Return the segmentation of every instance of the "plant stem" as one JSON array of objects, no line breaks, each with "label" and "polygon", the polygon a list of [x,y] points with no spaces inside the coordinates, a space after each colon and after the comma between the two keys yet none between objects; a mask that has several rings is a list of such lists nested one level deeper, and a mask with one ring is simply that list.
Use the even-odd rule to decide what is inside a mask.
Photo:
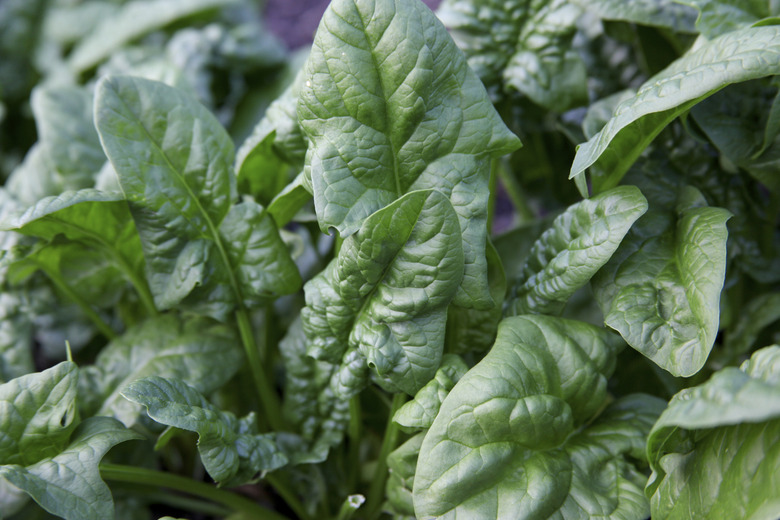
[{"label": "plant stem", "polygon": [[351,520],[355,513],[362,505],[365,501],[365,497],[361,495],[357,494],[348,496],[344,502],[335,520]]},{"label": "plant stem", "polygon": [[270,473],[265,476],[266,480],[284,500],[292,510],[293,510],[300,520],[312,520],[311,517],[306,510],[293,491],[288,486],[286,481],[282,477],[277,474]]},{"label": "plant stem", "polygon": [[249,366],[262,408],[261,414],[265,417],[273,430],[282,431],[286,429],[277,395],[265,376],[249,318],[245,308],[239,307],[236,311],[236,319]]},{"label": "plant stem", "polygon": [[489,182],[488,217],[487,215],[487,227],[488,235],[490,235],[492,230],[495,213],[498,185],[498,170],[500,166],[498,157],[491,160],[491,164]]},{"label": "plant stem", "polygon": [[183,492],[216,502],[244,515],[248,518],[275,520],[288,520],[287,518],[269,509],[263,507],[237,494],[225,491],[208,484],[177,475],[149,469],[113,464],[102,464],[99,469],[103,479],[108,480],[168,488]]},{"label": "plant stem", "polygon": [[518,214],[521,223],[532,221],[534,217],[533,213],[530,209],[522,188],[509,170],[499,161],[497,172],[500,179],[504,187]]},{"label": "plant stem", "polygon": [[393,397],[392,403],[384,436],[373,478],[369,489],[368,500],[365,510],[365,518],[370,520],[378,517],[381,512],[380,510],[384,493],[385,484],[387,477],[387,458],[391,452],[395,449],[400,431],[398,425],[391,420],[398,409],[403,405],[406,400],[406,395],[403,393],[397,393]]},{"label": "plant stem", "polygon": [[112,487],[112,492],[116,498],[118,494],[127,494],[141,497],[145,503],[159,504],[163,504],[184,510],[214,516],[220,518],[225,518],[231,515],[232,511],[230,508],[208,501],[197,498],[192,498],[182,495],[170,493],[163,490],[152,490],[149,486],[135,483],[117,482]]},{"label": "plant stem", "polygon": [[357,395],[351,398],[349,404],[350,414],[350,418],[348,430],[349,444],[349,454],[348,458],[349,470],[347,489],[352,490],[356,489],[358,484],[358,473],[361,466],[360,461],[361,420],[361,414],[360,397]]},{"label": "plant stem", "polygon": [[87,302],[60,278],[56,273],[52,273],[45,269],[44,270],[56,287],[81,308],[84,313],[93,323],[96,327],[107,339],[112,340],[118,337],[116,333],[103,319],[100,315],[95,312]]}]

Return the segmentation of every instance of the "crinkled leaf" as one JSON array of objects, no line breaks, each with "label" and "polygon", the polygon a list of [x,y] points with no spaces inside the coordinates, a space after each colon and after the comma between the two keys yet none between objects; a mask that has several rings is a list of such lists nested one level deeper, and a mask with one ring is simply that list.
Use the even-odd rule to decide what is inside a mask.
[{"label": "crinkled leaf", "polygon": [[168,379],[152,376],[132,382],[120,391],[125,398],[145,406],[150,417],[156,421],[166,425],[199,433],[198,450],[207,472],[219,485],[232,486],[243,484],[254,479],[258,473],[279,468],[287,463],[287,457],[276,447],[274,434],[258,434],[254,412],[241,419],[229,412],[224,412],[207,401],[197,390],[178,379]]},{"label": "crinkled leaf", "polygon": [[650,499],[653,519],[689,519],[693,510],[703,517],[775,519],[780,515],[780,503],[777,492],[780,487],[780,443],[776,442],[780,434],[780,347],[772,346],[758,351],[739,368],[729,367],[718,372],[705,384],[686,389],[674,396],[648,437],[648,456],[653,472],[645,492]]},{"label": "crinkled leaf", "polygon": [[[305,285],[307,305],[302,312],[304,330],[311,343],[308,352],[316,358],[338,363],[351,374],[360,367],[353,353],[357,350],[387,388],[413,395],[433,377],[441,361],[446,326],[447,308],[455,295],[463,275],[463,256],[458,218],[448,199],[437,190],[411,192],[367,218],[359,230],[345,240],[338,255],[325,270]],[[341,385],[357,388],[359,381],[347,377]]]},{"label": "crinkled leaf", "polygon": [[113,15],[105,19],[82,40],[69,57],[69,65],[77,73],[82,73],[94,67],[107,58],[118,49],[135,40],[149,33],[163,28],[173,23],[198,14],[236,3],[236,0],[136,0],[126,4]]},{"label": "crinkled leaf", "polygon": [[388,502],[395,514],[414,517],[414,509],[412,492],[414,484],[414,477],[419,453],[425,434],[419,433],[391,452],[387,459],[387,464],[389,472],[386,488],[386,494]]},{"label": "crinkled leaf", "polygon": [[29,465],[57,454],[67,445],[69,437],[78,423],[75,401],[78,382],[78,370],[75,364],[70,362],[64,362],[42,372],[23,375],[0,386],[0,465]]},{"label": "crinkled leaf", "polygon": [[463,518],[644,518],[649,508],[641,490],[645,480],[628,458],[642,459],[645,437],[664,404],[651,396],[634,395],[614,402],[597,416],[607,398],[607,378],[614,368],[619,339],[604,330],[584,323],[544,316],[521,316],[503,320],[493,349],[457,383],[444,402],[421,447],[414,482],[414,505],[418,517]]},{"label": "crinkled leaf", "polygon": [[0,476],[26,492],[48,512],[68,520],[112,520],[114,516],[114,506],[110,490],[101,479],[98,466],[105,453],[118,443],[143,438],[136,433],[123,427],[118,421],[107,417],[91,417],[82,422],[74,432],[69,444],[63,449],[58,449],[55,454],[27,467],[14,464],[0,466]]},{"label": "crinkled leaf", "polygon": [[780,26],[762,26],[738,30],[706,42],[677,60],[645,83],[633,97],[621,103],[612,118],[601,131],[579,147],[570,172],[570,178],[577,178],[591,167],[593,192],[599,193],[618,184],[628,169],[642,152],[666,125],[700,101],[724,87],[730,84],[780,73]]},{"label": "crinkled leaf", "polygon": [[581,15],[581,9],[573,3],[561,0],[444,0],[437,14],[453,34],[453,38],[468,58],[468,62],[492,94],[496,94],[511,87],[548,109],[562,112],[587,100],[586,72],[582,60],[572,46],[572,39],[576,31],[576,21]]},{"label": "crinkled leaf", "polygon": [[697,33],[695,26],[698,14],[696,10],[689,6],[681,5],[685,0],[635,0],[628,2],[621,0],[574,0],[574,3],[579,5],[583,8],[595,13],[600,19],[615,21],[623,21],[643,25],[648,25],[671,29],[676,32]]},{"label": "crinkled leaf", "polygon": [[413,400],[406,403],[395,413],[392,420],[406,429],[413,430],[426,430],[431,427],[432,423],[439,411],[441,404],[448,394],[463,375],[468,371],[468,367],[460,357],[452,354],[447,354],[443,357],[441,366],[437,371],[433,379],[417,392]]},{"label": "crinkled leaf", "polygon": [[[117,173],[141,238],[147,263],[147,276],[158,307],[163,310],[181,304],[223,319],[236,305],[249,304],[279,292],[295,292],[300,282],[295,266],[273,223],[260,206],[249,202],[233,207],[236,196],[235,178],[231,165],[233,145],[227,133],[210,112],[183,92],[160,83],[133,77],[108,77],[97,86],[96,121],[103,145]],[[240,227],[235,226],[241,219],[249,219]]]},{"label": "crinkled leaf", "polygon": [[510,289],[507,301],[507,314],[514,315],[532,313],[559,314],[572,294],[587,283],[593,276],[611,257],[635,221],[647,211],[647,202],[639,189],[633,186],[622,186],[575,204],[555,219],[552,226],[535,242],[523,267],[521,276]]},{"label": "crinkled leaf", "polygon": [[774,15],[780,14],[777,4],[766,0],[674,0],[680,3],[696,8],[699,12],[696,28],[706,37],[712,38],[728,32],[744,28],[753,24],[761,19]]},{"label": "crinkled leaf", "polygon": [[122,336],[105,347],[98,356],[94,366],[82,368],[82,380],[80,396],[84,402],[84,408],[89,414],[98,409],[98,414],[114,416],[131,427],[137,420],[141,408],[122,398],[119,393],[128,383],[144,377],[153,376],[181,379],[203,393],[210,393],[225,384],[240,368],[243,356],[233,329],[204,318],[181,319],[171,313],[157,318],[148,320],[130,329]]},{"label": "crinkled leaf", "polygon": [[11,291],[0,292],[0,384],[34,371],[33,355],[33,329],[31,319],[19,295]]},{"label": "crinkled leaf", "polygon": [[694,374],[702,368],[711,350],[718,331],[720,294],[723,287],[726,264],[727,221],[731,214],[725,209],[707,207],[697,189],[687,188],[679,191],[676,207],[655,206],[636,223],[612,258],[593,279],[594,293],[605,316],[605,323],[619,332],[631,346],[674,375],[686,377]]},{"label": "crinkled leaf", "polygon": [[468,66],[465,59],[435,16],[419,0],[396,0],[377,3],[365,0],[335,0],[325,13],[305,69],[305,83],[301,89],[298,110],[300,124],[310,141],[305,171],[313,189],[315,207],[321,228],[325,231],[332,227],[345,237],[357,231],[368,216],[413,190],[437,189],[449,198],[459,219],[466,272],[455,303],[464,307],[489,308],[491,301],[487,286],[485,247],[490,158],[518,149],[519,140],[509,132],[490,102],[481,83]]}]

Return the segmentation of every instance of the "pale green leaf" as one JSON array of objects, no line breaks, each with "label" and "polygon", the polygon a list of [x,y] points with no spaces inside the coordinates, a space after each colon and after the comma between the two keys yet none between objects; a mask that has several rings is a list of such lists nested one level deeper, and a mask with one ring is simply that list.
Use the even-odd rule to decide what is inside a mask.
[{"label": "pale green leaf", "polygon": [[651,501],[653,519],[688,519],[694,511],[699,518],[744,518],[774,520],[780,515],[780,503],[777,492],[780,487],[780,443],[776,442],[780,434],[780,347],[772,346],[758,351],[739,368],[729,367],[718,372],[705,384],[686,389],[674,396],[648,437],[648,455],[653,472],[645,492]]},{"label": "pale green leaf", "polygon": [[666,125],[700,101],[729,84],[780,73],[780,26],[762,26],[738,30],[704,43],[680,58],[642,85],[634,97],[627,99],[618,106],[614,115],[601,131],[579,147],[570,172],[570,178],[575,178],[591,167],[593,192],[599,193],[618,184],[628,169],[642,152]]},{"label": "pale green leaf", "polygon": [[33,354],[33,324],[20,296],[12,291],[3,291],[0,295],[0,384],[5,383],[13,379],[34,371]]},{"label": "pale green leaf", "polygon": [[67,445],[69,437],[78,423],[75,402],[78,380],[78,369],[74,363],[64,362],[42,372],[23,375],[0,386],[0,465],[18,464],[26,466],[57,454]]},{"label": "pale green leaf", "polygon": [[396,0],[376,3],[365,0],[335,0],[325,13],[306,66],[298,106],[299,122],[310,142],[305,172],[312,185],[318,221],[324,231],[334,227],[343,237],[355,233],[368,216],[413,190],[437,189],[449,198],[459,218],[466,272],[455,303],[464,307],[489,308],[492,302],[488,291],[485,252],[489,170],[491,158],[518,149],[519,141],[503,124],[480,82],[439,21],[419,0]]},{"label": "pale green leaf", "polygon": [[635,221],[647,211],[647,202],[639,189],[633,186],[622,186],[570,206],[534,244],[521,271],[521,276],[508,291],[506,314],[511,315],[531,313],[559,314],[572,294],[586,284],[611,257]]},{"label": "pale green leaf", "polygon": [[695,25],[698,14],[696,9],[681,4],[690,2],[675,0],[635,0],[628,2],[621,0],[574,0],[574,3],[594,13],[601,19],[613,21],[621,21],[643,25],[647,25],[670,29],[676,32],[693,33],[697,32]]},{"label": "pale green leaf", "polygon": [[305,287],[307,305],[302,312],[304,330],[311,343],[308,352],[316,358],[342,364],[336,387],[350,387],[359,390],[361,374],[360,357],[372,368],[383,384],[394,391],[400,390],[413,395],[434,376],[442,356],[448,306],[452,300],[463,276],[463,257],[458,219],[448,199],[436,190],[411,192],[366,219],[360,229],[344,241],[338,255],[323,272],[307,283]]},{"label": "pale green leaf", "polygon": [[615,355],[621,343],[607,331],[579,322],[543,316],[523,316],[505,319],[500,326],[496,343],[486,357],[460,380],[446,398],[421,447],[414,482],[414,506],[418,517],[493,519],[592,518],[638,519],[646,517],[650,507],[641,492],[645,479],[629,459],[642,460],[646,435],[664,404],[651,396],[635,395],[616,401],[601,411],[607,400],[607,378],[615,367]]},{"label": "pale green leaf", "polygon": [[680,3],[696,8],[699,12],[696,28],[706,37],[712,38],[722,34],[749,26],[764,18],[775,15],[780,14],[780,7],[772,0],[674,0]]},{"label": "pale green leaf", "polygon": [[419,433],[391,452],[387,459],[387,464],[389,472],[386,488],[386,494],[388,502],[395,514],[414,517],[414,509],[412,492],[414,484],[414,477],[420,450],[425,434]]},{"label": "pale green leaf", "polygon": [[13,464],[0,466],[0,476],[26,492],[48,512],[68,520],[112,520],[114,516],[114,506],[110,490],[101,479],[98,466],[105,453],[118,443],[143,438],[136,433],[123,427],[118,421],[107,417],[92,417],[82,422],[74,432],[69,445],[55,454],[27,467]]},{"label": "pale green leaf", "polygon": [[679,190],[676,207],[653,206],[631,230],[613,257],[593,279],[594,293],[605,317],[605,323],[619,332],[631,346],[674,375],[687,377],[696,373],[704,366],[718,332],[720,295],[725,278],[727,232],[726,223],[731,214],[724,209],[707,207],[698,191],[692,188]]},{"label": "pale green leaf", "polygon": [[254,412],[241,419],[229,412],[224,412],[207,401],[198,391],[180,380],[150,376],[133,382],[122,389],[121,393],[125,398],[145,406],[150,417],[156,421],[166,425],[198,433],[198,450],[207,472],[219,485],[230,486],[240,485],[254,480],[259,473],[279,468],[287,463],[287,457],[276,447],[274,434],[258,434]]}]

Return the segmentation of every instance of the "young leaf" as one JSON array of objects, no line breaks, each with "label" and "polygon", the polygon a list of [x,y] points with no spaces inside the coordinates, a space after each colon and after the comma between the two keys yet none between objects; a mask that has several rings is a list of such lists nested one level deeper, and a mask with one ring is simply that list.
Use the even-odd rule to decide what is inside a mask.
[{"label": "young leaf", "polygon": [[583,62],[571,45],[576,29],[576,22],[583,12],[578,6],[564,0],[537,2],[524,0],[444,0],[437,14],[453,32],[453,37],[468,58],[468,62],[492,94],[513,88],[547,109],[562,112],[587,100],[586,72]]},{"label": "young leaf", "polygon": [[691,510],[704,517],[775,519],[780,515],[780,503],[777,492],[780,487],[780,446],[777,442],[780,430],[780,347],[772,346],[758,351],[739,368],[729,367],[718,372],[707,382],[699,386],[686,389],[674,396],[649,435],[647,451],[653,474],[645,490],[650,499],[653,519],[677,519],[690,518]]},{"label": "young leaf", "polygon": [[425,434],[419,433],[411,438],[392,452],[387,459],[389,474],[386,486],[386,494],[389,504],[396,514],[414,518],[413,491],[415,471],[420,450]]},{"label": "young leaf", "polygon": [[233,207],[237,194],[231,165],[233,145],[227,133],[208,110],[181,91],[157,82],[131,77],[109,77],[102,79],[97,88],[95,111],[96,124],[105,150],[115,168],[140,234],[147,263],[147,274],[157,307],[163,310],[179,304],[185,299],[195,309],[223,320],[237,305],[248,305],[281,292],[293,292],[300,284],[299,274],[269,215],[258,205],[248,202]]},{"label": "young leaf", "polygon": [[323,272],[307,283],[305,287],[307,305],[302,312],[304,330],[311,343],[309,353],[316,358],[342,364],[341,385],[359,390],[361,382],[352,378],[361,365],[353,353],[356,349],[388,388],[413,395],[432,378],[440,363],[445,335],[447,307],[455,295],[463,275],[463,256],[458,218],[448,199],[437,190],[411,192],[367,218],[358,232],[345,240],[338,255]]},{"label": "young leaf", "polygon": [[591,278],[611,257],[634,222],[647,211],[647,202],[639,189],[633,186],[622,186],[575,204],[555,219],[552,226],[536,241],[522,269],[522,275],[510,289],[507,301],[507,315],[532,313],[559,314],[572,294],[587,283]]},{"label": "young leaf", "polygon": [[450,199],[459,220],[466,271],[455,304],[471,308],[490,308],[492,301],[488,290],[485,252],[489,170],[491,158],[518,149],[520,141],[505,127],[480,82],[468,66],[465,59],[435,16],[419,0],[396,0],[377,3],[365,0],[335,0],[325,13],[305,69],[305,81],[298,104],[299,122],[309,140],[305,173],[311,183],[318,220],[324,232],[333,227],[344,237],[357,231],[368,216],[413,190],[437,189]]},{"label": "young leaf", "polygon": [[74,363],[64,362],[40,373],[31,373],[12,380],[0,386],[0,458],[0,465],[19,465],[26,466],[57,454],[67,445],[69,437],[78,423],[75,402],[78,380],[78,369]]},{"label": "young leaf", "polygon": [[0,465],[0,476],[27,493],[48,512],[68,520],[114,520],[114,506],[110,490],[101,479],[98,466],[105,453],[118,443],[143,438],[136,433],[123,427],[117,420],[107,417],[91,417],[82,422],[74,432],[67,447],[27,467],[15,464]]},{"label": "young leaf", "polygon": [[606,381],[613,369],[619,341],[606,331],[584,323],[543,316],[519,316],[502,321],[494,347],[482,361],[463,376],[446,398],[422,445],[414,479],[414,506],[418,517],[457,518],[586,518],[590,517],[645,518],[649,508],[641,490],[645,480],[626,457],[642,459],[646,434],[663,407],[661,400],[640,394],[616,401],[598,415],[607,398]]},{"label": "young leaf", "polygon": [[780,26],[760,26],[731,32],[703,44],[674,62],[668,67],[642,85],[634,97],[627,99],[618,106],[613,117],[600,132],[578,147],[569,178],[575,178],[583,174],[587,168],[595,168],[592,177],[593,192],[599,193],[617,185],[628,169],[647,146],[670,122],[713,93],[730,84],[780,73]]},{"label": "young leaf", "polygon": [[131,401],[144,405],[152,419],[166,425],[199,433],[198,450],[207,472],[220,486],[232,486],[244,484],[253,480],[258,473],[279,468],[287,463],[287,458],[276,446],[274,434],[258,434],[254,412],[239,420],[231,412],[223,412],[206,400],[197,390],[178,379],[168,379],[152,376],[135,381],[121,390],[122,395]]},{"label": "young leaf", "polygon": [[242,353],[232,329],[205,318],[181,319],[171,313],[158,318],[145,321],[129,330],[122,336],[105,347],[100,353],[94,365],[82,369],[82,383],[80,387],[86,411],[115,417],[131,427],[138,418],[140,408],[122,398],[119,393],[128,383],[147,376],[156,376],[180,379],[192,385],[200,392],[209,393],[224,385],[239,369],[243,358]]},{"label": "young leaf", "polygon": [[694,374],[702,368],[712,348],[718,329],[720,295],[725,278],[727,232],[726,223],[731,214],[725,209],[706,207],[700,193],[691,187],[679,191],[676,207],[653,207],[628,234],[615,254],[593,280],[594,293],[605,316],[605,323],[619,332],[631,346],[674,375],[686,377]]}]

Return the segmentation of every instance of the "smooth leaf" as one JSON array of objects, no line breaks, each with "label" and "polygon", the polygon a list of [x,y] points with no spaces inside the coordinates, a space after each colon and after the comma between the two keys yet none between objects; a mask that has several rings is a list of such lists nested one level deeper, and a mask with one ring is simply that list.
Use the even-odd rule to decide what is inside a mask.
[{"label": "smooth leaf", "polygon": [[237,196],[235,175],[232,170],[233,145],[226,131],[205,108],[181,91],[157,82],[129,77],[107,77],[98,84],[96,99],[96,123],[104,147],[116,171],[140,235],[147,264],[147,274],[156,305],[163,310],[180,304],[183,300],[195,309],[223,320],[237,305],[250,305],[279,292],[294,292],[300,284],[299,274],[273,223],[260,206],[249,202],[232,206]]},{"label": "smooth leaf", "polygon": [[298,106],[299,123],[310,141],[305,172],[311,183],[318,220],[323,231],[334,228],[344,237],[357,231],[368,216],[413,190],[437,189],[449,198],[459,219],[466,272],[455,303],[463,307],[489,308],[492,302],[487,287],[487,269],[485,257],[488,187],[490,159],[517,149],[520,141],[510,133],[492,106],[483,87],[439,21],[419,0],[398,0],[376,3],[366,0],[335,0],[325,13],[306,66]]},{"label": "smooth leaf", "polygon": [[241,419],[229,412],[224,412],[207,401],[197,390],[178,379],[168,379],[152,376],[132,382],[120,391],[125,398],[145,406],[150,417],[156,421],[166,425],[198,433],[198,450],[206,470],[219,485],[233,486],[252,481],[258,473],[279,468],[287,463],[287,457],[275,446],[275,434],[258,434],[254,412]]},{"label": "smooth leaf", "polygon": [[48,512],[68,520],[112,520],[114,516],[114,506],[110,490],[101,479],[98,466],[105,453],[118,443],[143,438],[133,431],[126,429],[116,420],[106,417],[92,417],[82,422],[74,432],[69,445],[55,454],[27,467],[13,464],[0,466],[0,476],[26,492]]},{"label": "smooth leaf", "polygon": [[532,313],[559,314],[572,294],[587,283],[596,272],[609,260],[635,221],[647,211],[647,202],[639,189],[633,186],[622,186],[575,204],[555,219],[551,228],[544,232],[532,248],[522,269],[521,277],[510,288],[506,303],[508,315]]},{"label": "smooth leaf", "polygon": [[237,0],[136,0],[126,4],[113,15],[105,19],[84,38],[69,56],[69,65],[78,75],[96,66],[126,44],[156,30],[162,29],[173,23],[204,12],[235,4]]},{"label": "smooth leaf", "polygon": [[676,32],[693,33],[697,32],[695,25],[698,14],[696,10],[689,6],[680,5],[687,2],[676,0],[635,0],[627,3],[621,0],[574,0],[574,3],[594,13],[603,20],[622,21],[643,25],[648,25],[671,29]]},{"label": "smooth leaf", "polygon": [[69,437],[78,423],[75,402],[78,380],[78,369],[74,363],[64,362],[42,372],[24,375],[0,386],[0,465],[29,465],[57,454],[67,445]]},{"label": "smooth leaf", "polygon": [[780,347],[772,346],[758,351],[739,368],[729,367],[717,372],[705,384],[686,389],[674,396],[652,430],[648,440],[648,455],[653,472],[645,492],[650,499],[653,519],[675,519],[690,518],[692,510],[702,517],[774,519],[780,515],[780,501],[776,492],[780,485],[780,446],[777,442],[780,428]]},{"label": "smooth leaf", "polygon": [[780,10],[772,1],[762,0],[675,0],[678,2],[695,8],[700,12],[695,26],[702,34],[709,38],[713,38],[722,34],[749,26],[763,18],[778,14]]},{"label": "smooth leaf", "polygon": [[240,368],[243,357],[238,341],[232,329],[205,318],[181,319],[171,313],[144,322],[130,329],[122,336],[105,347],[98,356],[94,365],[83,368],[80,389],[86,411],[116,417],[130,427],[138,420],[140,408],[122,398],[120,392],[128,383],[144,377],[153,376],[180,379],[203,393],[210,393],[225,384]]},{"label": "smooth leaf", "polygon": [[576,178],[591,167],[593,192],[599,193],[618,184],[630,166],[665,126],[699,102],[727,85],[780,73],[780,26],[761,26],[734,31],[702,44],[644,83],[634,97],[627,99],[618,106],[614,115],[600,132],[578,147],[569,178]]},{"label": "smooth leaf", "polygon": [[387,499],[395,514],[414,517],[414,509],[412,492],[414,484],[414,477],[419,453],[425,434],[421,433],[414,436],[390,453],[387,459],[387,464],[389,472],[386,488]]},{"label": "smooth leaf", "polygon": [[341,360],[344,380],[335,387],[351,387],[350,394],[360,389],[360,357],[372,368],[383,384],[394,391],[400,390],[413,395],[434,376],[442,356],[448,306],[454,297],[463,275],[461,240],[458,218],[447,198],[437,191],[413,191],[367,218],[359,230],[344,241],[338,255],[325,270],[305,285],[307,305],[302,312],[304,330],[311,343],[308,352],[316,358],[336,363]]},{"label": "smooth leaf", "polygon": [[649,507],[641,492],[645,479],[627,458],[642,459],[646,434],[662,409],[662,401],[648,396],[634,395],[614,402],[599,414],[607,398],[607,378],[615,367],[615,355],[621,342],[605,330],[579,322],[542,316],[524,316],[505,319],[500,326],[496,343],[487,356],[458,382],[445,400],[421,447],[414,482],[414,506],[418,517],[457,518],[646,518]]},{"label": "smooth leaf", "polygon": [[723,287],[726,265],[727,221],[731,214],[725,209],[707,207],[697,190],[689,187],[679,190],[677,204],[670,207],[654,206],[634,226],[612,258],[593,279],[594,293],[605,317],[605,323],[619,332],[627,343],[673,375],[686,377],[697,373],[704,365],[711,350],[718,331],[720,294]]}]

